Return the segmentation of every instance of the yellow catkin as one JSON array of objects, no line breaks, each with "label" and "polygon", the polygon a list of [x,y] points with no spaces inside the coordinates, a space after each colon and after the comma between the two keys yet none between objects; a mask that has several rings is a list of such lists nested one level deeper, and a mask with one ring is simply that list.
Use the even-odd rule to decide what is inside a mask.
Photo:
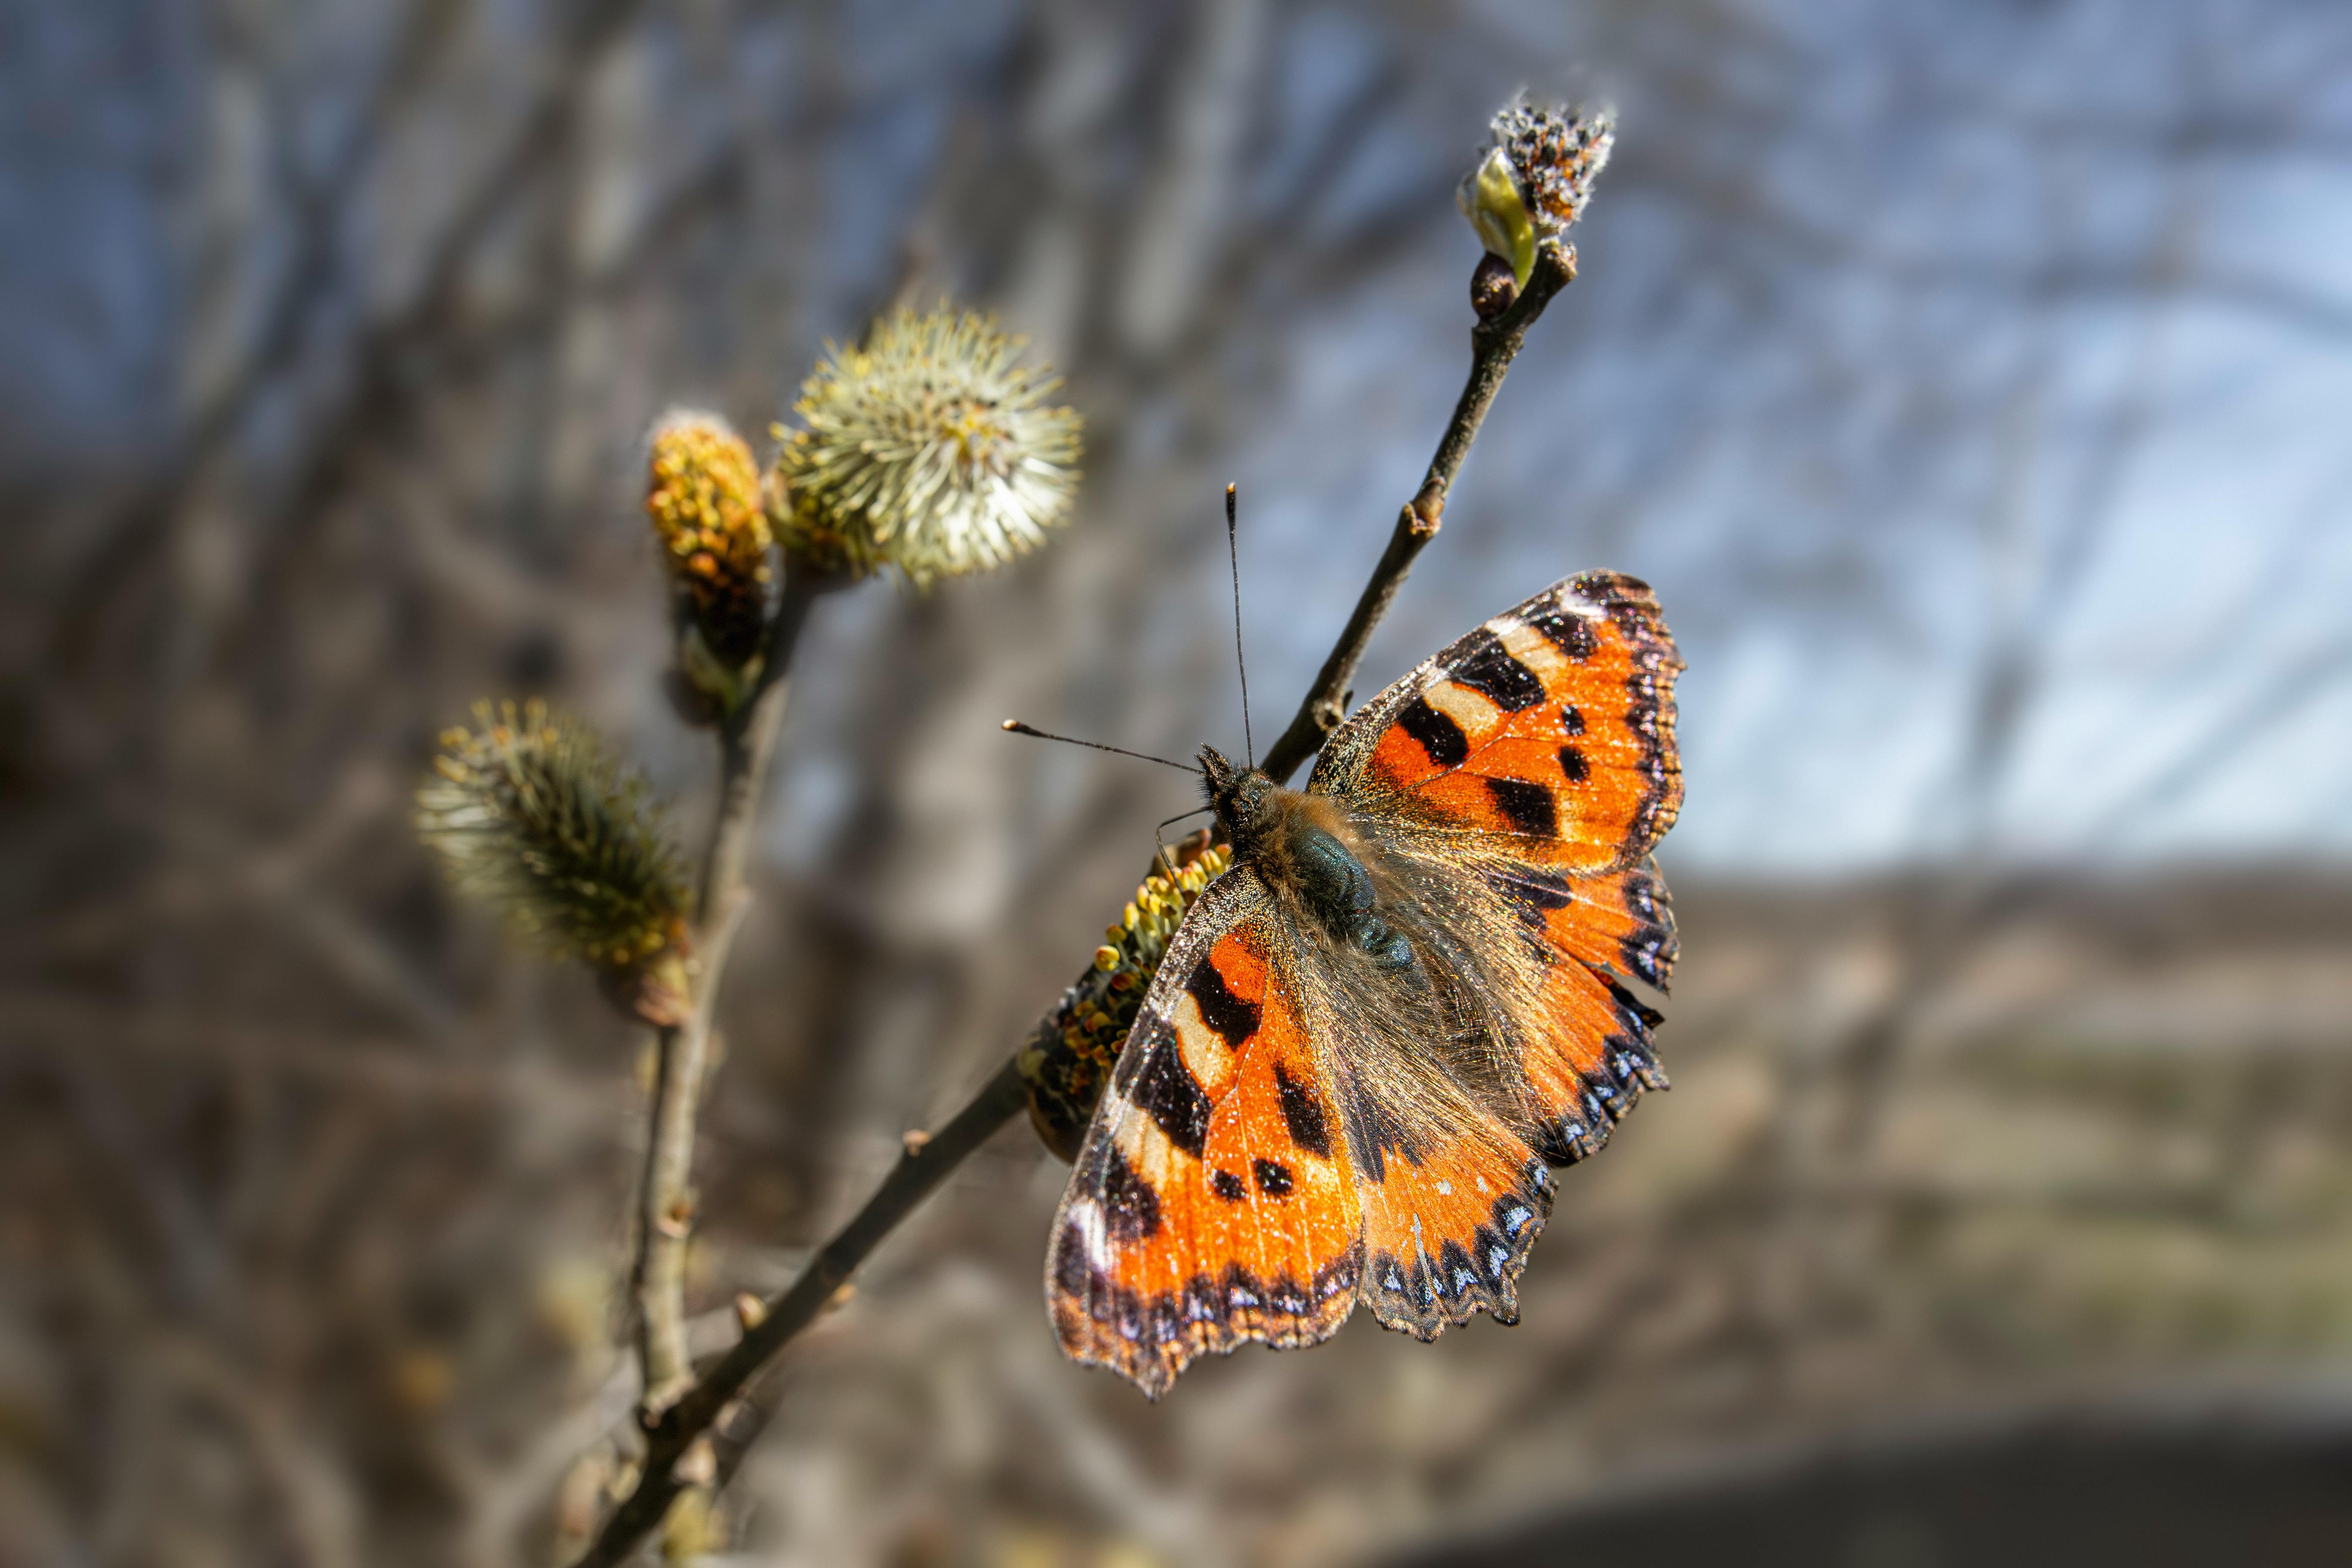
[{"label": "yellow catkin", "polygon": [[729,665],[740,665],[759,648],[767,605],[772,533],[761,502],[760,469],[748,445],[717,415],[681,411],[668,416],[655,428],[650,444],[646,509],[688,611],[712,653]]}]

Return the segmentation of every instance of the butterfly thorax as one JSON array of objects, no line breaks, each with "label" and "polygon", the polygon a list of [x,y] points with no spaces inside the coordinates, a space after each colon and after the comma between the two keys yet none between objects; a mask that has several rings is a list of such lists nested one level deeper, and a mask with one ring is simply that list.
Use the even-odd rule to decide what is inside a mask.
[{"label": "butterfly thorax", "polygon": [[1286,789],[1255,768],[1237,769],[1212,747],[1201,751],[1210,807],[1216,816],[1218,835],[1233,845],[1236,862],[1253,868],[1277,899],[1294,904],[1336,942],[1356,948],[1382,967],[1404,969],[1415,963],[1411,942],[1378,912],[1380,883],[1364,861],[1362,845],[1335,802],[1328,796]]}]

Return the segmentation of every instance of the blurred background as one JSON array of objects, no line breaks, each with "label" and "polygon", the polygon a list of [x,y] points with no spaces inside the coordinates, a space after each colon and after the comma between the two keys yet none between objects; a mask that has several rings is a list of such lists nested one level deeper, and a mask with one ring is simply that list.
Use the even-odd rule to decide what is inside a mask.
[{"label": "blurred background", "polygon": [[1065,1167],[1008,1129],[903,1231],[790,1357],[782,1415],[727,1500],[738,1563],[933,1565],[1768,1561],[1921,1568],[1969,1560],[2340,1563],[2352,1550],[2352,12],[2325,0],[2012,0],[1968,5],[1741,0],[777,4],[751,0],[8,0],[0,37],[0,1564],[541,1564],[578,1540],[598,1448],[634,1395],[615,1339],[646,1047],[575,973],[534,967],[446,892],[408,821],[435,735],[480,695],[551,694],[626,744],[697,832],[712,763],[662,701],[663,579],[637,501],[646,426],[680,400],[764,432],[826,341],[850,339],[900,281],[994,309],[1064,371],[1088,432],[1078,519],[1045,554],[921,598],[877,584],[820,604],[798,661],[698,1162],[706,1216],[690,1302],[718,1345],[734,1291],[779,1287],[921,1127],[960,1105],[1085,962],[1188,789],[1142,764],[1003,738],[1002,716],[1173,754],[1239,740],[1219,502],[1234,479],[1257,732],[1286,717],[1352,602],[1462,384],[1476,244],[1451,200],[1491,110],[1517,88],[1616,103],[1620,145],[1578,238],[1583,275],[1541,321],[1363,676],[1368,693],[1475,621],[1574,569],[1616,566],[1653,581],[1682,644],[1688,808],[1664,852],[1685,935],[1662,1050],[1677,1083],[1569,1179],[1509,1331],[1481,1321],[1423,1349],[1359,1319],[1324,1349],[1200,1366],[1160,1406],[1060,1359],[1040,1302],[1039,1266]]}]

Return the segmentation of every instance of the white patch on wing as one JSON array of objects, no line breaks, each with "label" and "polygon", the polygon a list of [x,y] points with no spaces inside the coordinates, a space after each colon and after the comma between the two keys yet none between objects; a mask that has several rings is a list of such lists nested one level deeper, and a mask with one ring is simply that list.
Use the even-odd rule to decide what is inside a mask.
[{"label": "white patch on wing", "polygon": [[1504,616],[1486,623],[1486,628],[1496,636],[1510,655],[1538,676],[1547,686],[1570,668],[1565,655],[1538,630],[1515,617]]},{"label": "white patch on wing", "polygon": [[1205,1096],[1213,1102],[1222,1098],[1238,1069],[1234,1056],[1221,1036],[1204,1021],[1197,1001],[1188,993],[1180,993],[1171,1013],[1180,1058]]},{"label": "white patch on wing", "polygon": [[1071,1203],[1068,1210],[1070,1221],[1076,1228],[1080,1243],[1090,1267],[1096,1271],[1108,1273],[1112,1268],[1114,1260],[1109,1245],[1105,1215],[1099,1204],[1092,1198],[1079,1198]]},{"label": "white patch on wing", "polygon": [[1474,748],[1488,738],[1496,729],[1500,716],[1497,708],[1479,692],[1448,679],[1438,679],[1421,694],[1429,704],[1453,720]]},{"label": "white patch on wing", "polygon": [[1155,1120],[1122,1098],[1112,1102],[1107,1123],[1114,1143],[1133,1171],[1160,1194],[1171,1191],[1171,1184],[1181,1177],[1190,1177],[1198,1162],[1177,1147],[1161,1130]]}]

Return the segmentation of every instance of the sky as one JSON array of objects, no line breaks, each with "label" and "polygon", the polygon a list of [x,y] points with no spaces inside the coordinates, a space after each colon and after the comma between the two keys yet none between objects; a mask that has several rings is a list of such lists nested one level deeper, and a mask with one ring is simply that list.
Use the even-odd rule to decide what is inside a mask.
[{"label": "sky", "polygon": [[[1786,100],[1748,197],[1770,220],[1708,209],[1642,147],[1656,101],[1622,102],[1622,188],[1606,177],[1579,240],[1584,273],[1537,330],[1456,491],[1448,527],[1376,644],[1366,682],[1388,679],[1475,621],[1575,569],[1617,566],[1654,582],[1691,664],[1680,690],[1689,800],[1672,845],[1675,862],[1729,871],[1845,871],[1965,851],[2092,863],[2352,856],[2352,70],[2299,70],[2290,50],[2196,62],[2197,85],[2165,95],[2191,27],[2155,28],[2120,48],[2116,13],[2078,6],[2079,20],[2014,60],[1821,26],[1783,68],[1811,85]],[[1357,582],[1313,569],[1342,526],[1367,560],[1423,465],[1463,363],[1461,281],[1475,248],[1465,229],[1304,328],[1281,417],[1235,462],[1255,495],[1244,580],[1281,584],[1287,614],[1253,622],[1260,689],[1295,689],[1313,668]],[[1989,669],[2011,656],[2028,671],[2013,742],[1979,802],[1964,780]],[[2297,147],[2262,120],[2284,75],[2296,78]],[[1810,221],[1839,242],[1826,256],[1787,239]]]},{"label": "sky", "polygon": [[[1465,14],[1538,62],[1569,58],[1621,113],[1619,153],[1578,237],[1584,273],[1535,332],[1456,490],[1446,527],[1371,649],[1361,696],[1487,615],[1578,569],[1614,566],[1653,581],[1689,660],[1681,702],[1689,796],[1672,854],[1709,870],[1836,873],[1967,851],[2099,862],[2352,856],[2352,17],[2313,4],[2008,6],[1752,4],[1725,7],[1739,41],[1685,72],[1681,13],[1494,3]],[[191,166],[195,85],[172,68],[197,47],[164,7],[112,0],[74,26],[20,11],[0,48],[0,466],[117,478],[167,450],[194,339],[219,328],[182,316],[193,258],[168,194]],[[1293,292],[1276,376],[1221,463],[1244,487],[1243,573],[1256,690],[1302,689],[1421,470],[1460,383],[1473,237],[1449,221],[1347,288]],[[889,247],[897,174],[937,156],[957,123],[933,98],[938,62],[986,54],[1003,14],[960,12],[971,37],[857,30],[843,165],[835,289],[863,283]],[[1279,187],[1285,122],[1325,112],[1386,58],[1350,12],[1308,8],[1288,17],[1272,53],[1274,121],[1233,199]],[[1335,224],[1466,153],[1403,120],[1370,137],[1293,223]],[[2020,694],[2011,742],[1976,787],[1966,765],[1995,670]],[[1168,637],[1223,623],[1223,562],[1206,550]]]}]

